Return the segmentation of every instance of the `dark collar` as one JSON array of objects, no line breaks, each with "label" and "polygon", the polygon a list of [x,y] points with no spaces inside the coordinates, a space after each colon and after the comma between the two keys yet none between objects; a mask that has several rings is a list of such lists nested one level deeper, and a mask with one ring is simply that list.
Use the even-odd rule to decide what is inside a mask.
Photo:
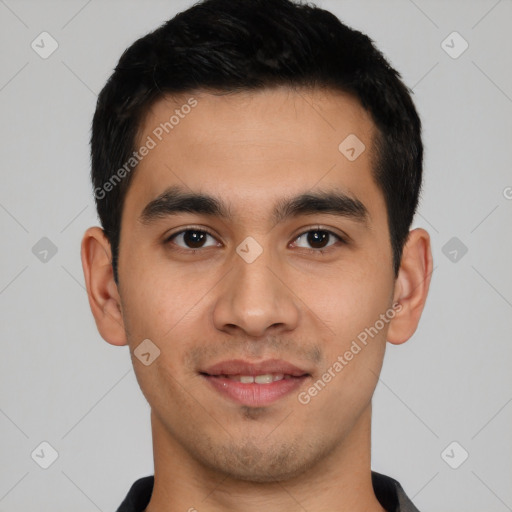
[{"label": "dark collar", "polygon": [[376,497],[382,506],[389,512],[419,512],[415,506],[405,493],[402,487],[398,481],[388,476],[372,471],[372,483]]},{"label": "dark collar", "polygon": [[[399,482],[385,475],[372,471],[372,483],[376,497],[387,512],[419,512],[418,510],[410,500],[405,493]],[[116,512],[143,512],[149,503],[154,485],[154,476],[148,476],[139,479],[133,484],[124,500]]]}]

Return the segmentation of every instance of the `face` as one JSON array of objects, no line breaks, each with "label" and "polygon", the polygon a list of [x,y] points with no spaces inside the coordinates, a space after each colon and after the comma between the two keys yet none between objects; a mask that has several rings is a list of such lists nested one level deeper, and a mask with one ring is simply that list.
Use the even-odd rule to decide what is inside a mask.
[{"label": "face", "polygon": [[[168,443],[176,445],[201,466],[244,480],[266,481],[298,475],[346,445],[355,427],[368,409],[382,363],[392,307],[395,281],[384,197],[371,176],[372,138],[375,128],[370,116],[350,95],[327,91],[277,89],[218,96],[204,93],[161,100],[153,105],[141,128],[140,145],[151,139],[156,143],[138,165],[124,203],[119,256],[119,289],[123,322],[138,382],[152,409],[152,419]],[[151,364],[144,365],[132,352],[147,338],[161,353]],[[272,374],[264,383],[236,382],[236,375]],[[160,127],[179,109],[179,120],[167,134]],[[234,360],[246,362],[247,368],[223,363]],[[362,146],[355,145],[354,134],[367,148],[356,158]],[[192,97],[198,102],[193,108],[182,108]],[[264,366],[270,360],[280,360],[273,366]],[[351,144],[339,146],[350,135]]]}]

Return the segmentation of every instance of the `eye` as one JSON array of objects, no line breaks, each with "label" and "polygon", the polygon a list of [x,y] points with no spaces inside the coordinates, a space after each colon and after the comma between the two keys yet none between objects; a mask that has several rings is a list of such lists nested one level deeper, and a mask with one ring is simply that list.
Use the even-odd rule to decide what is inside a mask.
[{"label": "eye", "polygon": [[[171,243],[186,251],[194,252],[196,250],[219,245],[214,236],[206,230],[192,227],[182,230],[171,235],[165,240],[165,243]],[[294,245],[307,249],[311,252],[324,254],[326,248],[330,247],[337,242],[345,243],[345,240],[339,235],[327,229],[322,229],[319,227],[305,232],[298,236],[294,241]],[[208,244],[208,238],[212,239]],[[309,247],[302,244],[309,244]]]},{"label": "eye", "polygon": [[[294,243],[297,244],[296,242],[308,244],[312,247],[311,251],[323,253],[323,248],[324,249],[333,245],[337,242],[333,238],[337,239],[337,241],[344,242],[344,239],[331,231],[324,229],[317,228],[303,233],[296,238]],[[299,245],[299,247],[309,248],[307,246]]]},{"label": "eye", "polygon": [[[189,228],[173,234],[165,242],[171,242],[184,249],[200,249],[206,247],[218,245],[212,234],[202,229]],[[205,244],[209,236],[213,241],[213,243]]]}]

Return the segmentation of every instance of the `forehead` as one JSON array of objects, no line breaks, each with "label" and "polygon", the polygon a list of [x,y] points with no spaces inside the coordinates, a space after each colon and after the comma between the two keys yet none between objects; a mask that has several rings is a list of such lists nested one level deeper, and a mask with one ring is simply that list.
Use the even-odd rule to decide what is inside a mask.
[{"label": "forehead", "polygon": [[254,215],[260,208],[262,213],[269,200],[280,198],[283,193],[303,193],[316,187],[341,189],[351,196],[380,195],[372,176],[372,139],[375,132],[375,126],[370,116],[352,95],[325,89],[305,89],[293,90],[282,87],[231,94],[217,94],[202,92],[164,97],[155,102],[148,111],[141,125],[136,147],[141,147],[150,140],[152,148],[137,166],[125,202],[125,209],[142,210],[147,202],[155,198],[171,185],[179,185],[192,191],[205,191],[236,200]]}]

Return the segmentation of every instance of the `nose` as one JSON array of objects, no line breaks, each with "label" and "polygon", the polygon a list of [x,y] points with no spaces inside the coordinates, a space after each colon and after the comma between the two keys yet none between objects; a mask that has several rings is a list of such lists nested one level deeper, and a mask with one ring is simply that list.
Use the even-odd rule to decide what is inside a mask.
[{"label": "nose", "polygon": [[226,275],[218,289],[218,296],[213,313],[213,320],[216,328],[225,332],[233,333],[240,329],[248,336],[258,337],[268,335],[270,330],[274,334],[279,331],[286,331],[295,329],[299,321],[300,310],[298,306],[299,300],[289,287],[285,273],[279,264],[272,258],[269,250],[265,250],[256,260],[249,263],[237,254],[235,255],[232,270]]}]

